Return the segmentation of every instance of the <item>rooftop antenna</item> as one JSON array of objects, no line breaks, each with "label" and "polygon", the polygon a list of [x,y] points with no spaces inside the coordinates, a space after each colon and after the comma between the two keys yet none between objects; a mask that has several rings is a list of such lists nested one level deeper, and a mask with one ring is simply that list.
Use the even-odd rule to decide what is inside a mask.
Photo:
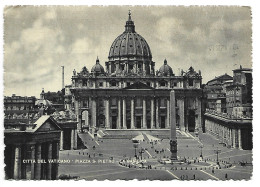
[{"label": "rooftop antenna", "polygon": [[62,89],[64,89],[64,66],[60,66],[62,67]]}]

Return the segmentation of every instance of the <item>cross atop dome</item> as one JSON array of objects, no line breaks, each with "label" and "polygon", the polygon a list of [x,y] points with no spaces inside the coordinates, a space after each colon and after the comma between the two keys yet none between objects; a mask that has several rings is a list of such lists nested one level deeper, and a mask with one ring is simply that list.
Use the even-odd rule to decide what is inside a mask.
[{"label": "cross atop dome", "polygon": [[128,21],[126,21],[125,30],[125,32],[133,32],[134,34],[135,30],[135,26],[134,23],[131,18],[131,10],[129,10],[128,15]]},{"label": "cross atop dome", "polygon": [[128,14],[129,16],[128,17],[128,21],[132,21],[131,18],[131,11],[130,9]]}]

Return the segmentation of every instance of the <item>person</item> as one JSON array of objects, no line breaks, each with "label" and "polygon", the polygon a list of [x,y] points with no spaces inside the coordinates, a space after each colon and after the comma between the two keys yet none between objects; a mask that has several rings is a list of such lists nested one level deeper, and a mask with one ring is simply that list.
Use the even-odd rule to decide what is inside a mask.
[{"label": "person", "polygon": [[228,177],[227,172],[225,175],[225,179],[229,178]]},{"label": "person", "polygon": [[195,177],[196,177],[194,173],[193,178],[195,181]]}]

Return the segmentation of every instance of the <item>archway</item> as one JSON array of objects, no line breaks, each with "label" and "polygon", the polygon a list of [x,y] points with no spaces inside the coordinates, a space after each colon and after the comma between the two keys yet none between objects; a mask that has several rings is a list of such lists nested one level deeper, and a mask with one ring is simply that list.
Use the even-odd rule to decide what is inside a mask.
[{"label": "archway", "polygon": [[141,116],[136,116],[136,127],[137,129],[141,129]]},{"label": "archway", "polygon": [[97,127],[102,128],[106,127],[105,126],[105,116],[102,114],[101,113],[98,117],[98,120]]},{"label": "archway", "polygon": [[188,131],[190,132],[194,132],[195,128],[195,111],[193,110],[189,110],[188,119]]}]

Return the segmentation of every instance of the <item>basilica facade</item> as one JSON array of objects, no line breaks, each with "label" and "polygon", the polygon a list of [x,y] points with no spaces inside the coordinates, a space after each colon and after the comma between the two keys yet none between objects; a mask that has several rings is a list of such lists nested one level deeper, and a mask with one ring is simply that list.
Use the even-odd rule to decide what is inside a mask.
[{"label": "basilica facade", "polygon": [[73,71],[72,84],[65,87],[65,107],[73,110],[77,116],[78,124],[78,129],[83,129],[96,130],[101,128],[112,129],[166,129],[170,128],[170,91],[174,90],[176,94],[176,123],[177,127],[184,131],[194,131],[202,129],[202,92],[201,85],[202,77],[200,71],[196,72],[192,66],[187,71],[183,71],[178,75],[176,75],[165,59],[159,70],[155,70],[155,63],[152,59],[151,49],[145,39],[135,31],[135,25],[131,18],[131,14],[129,13],[124,32],[115,39],[110,48],[109,53],[108,60],[103,66],[97,57],[95,65],[89,70],[84,66],[79,72]]}]

